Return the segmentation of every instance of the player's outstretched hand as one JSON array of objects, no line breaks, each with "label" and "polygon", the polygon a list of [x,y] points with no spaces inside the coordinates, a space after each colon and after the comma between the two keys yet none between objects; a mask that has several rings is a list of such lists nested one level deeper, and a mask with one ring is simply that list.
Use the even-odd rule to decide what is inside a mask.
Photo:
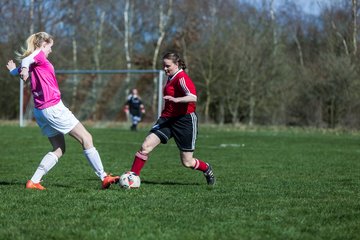
[{"label": "player's outstretched hand", "polygon": [[16,65],[13,60],[9,60],[6,66],[10,72],[11,71],[14,70],[16,67]]}]

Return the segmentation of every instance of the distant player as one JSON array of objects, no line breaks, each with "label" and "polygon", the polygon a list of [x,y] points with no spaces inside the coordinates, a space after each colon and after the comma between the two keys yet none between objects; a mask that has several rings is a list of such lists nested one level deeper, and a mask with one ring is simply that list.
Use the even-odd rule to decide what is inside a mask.
[{"label": "distant player", "polygon": [[141,121],[142,116],[145,112],[145,108],[142,102],[141,98],[138,94],[138,90],[135,88],[131,90],[130,94],[127,99],[127,101],[125,104],[124,110],[126,114],[130,117],[132,124],[130,129],[136,132],[138,123]]},{"label": "distant player", "polygon": [[43,32],[39,32],[30,36],[27,40],[27,48],[20,57],[21,61],[21,67],[17,69],[12,59],[8,62],[7,66],[12,75],[18,73],[25,82],[31,74],[31,90],[34,102],[34,115],[37,123],[41,129],[43,134],[47,136],[52,146],[52,151],[48,152],[43,158],[31,179],[27,181],[25,188],[43,190],[46,188],[40,184],[41,178],[52,169],[65,152],[65,140],[64,135],[68,133],[78,141],[82,146],[84,154],[93,169],[102,182],[102,188],[106,189],[112,184],[119,181],[119,176],[112,176],[107,174],[104,170],[100,156],[93,144],[92,136],[72,113],[61,101],[61,95],[55,75],[54,68],[47,58],[52,51],[53,42],[53,37],[47,33]]},{"label": "distant player", "polygon": [[195,86],[191,79],[185,72],[186,66],[183,60],[175,53],[170,52],[164,55],[163,59],[163,68],[168,79],[163,91],[165,104],[160,117],[150,131],[149,135],[145,139],[140,149],[135,155],[131,171],[139,175],[152,150],[161,143],[165,144],[173,137],[180,152],[180,156],[183,166],[203,172],[208,184],[215,185],[215,178],[212,167],[207,163],[199,159],[194,158],[193,155],[197,134],[198,121],[195,111],[197,98]]}]

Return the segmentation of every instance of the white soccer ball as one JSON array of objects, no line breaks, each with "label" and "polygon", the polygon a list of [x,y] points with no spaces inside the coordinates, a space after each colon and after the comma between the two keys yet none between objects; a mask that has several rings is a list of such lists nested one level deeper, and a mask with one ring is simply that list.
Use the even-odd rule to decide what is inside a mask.
[{"label": "white soccer ball", "polygon": [[133,172],[129,171],[127,171],[121,175],[119,180],[119,184],[121,188],[130,189],[135,188],[139,188],[141,183],[140,177]]}]

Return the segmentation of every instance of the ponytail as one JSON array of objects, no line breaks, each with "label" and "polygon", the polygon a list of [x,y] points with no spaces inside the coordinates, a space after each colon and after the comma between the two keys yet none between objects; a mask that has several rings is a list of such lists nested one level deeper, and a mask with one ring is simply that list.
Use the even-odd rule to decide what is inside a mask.
[{"label": "ponytail", "polygon": [[16,52],[17,58],[20,60],[28,56],[32,53],[37,49],[41,47],[44,42],[49,43],[50,43],[53,41],[53,37],[49,34],[45,32],[39,32],[29,36],[26,41],[26,50],[25,48],[21,48],[22,53]]},{"label": "ponytail", "polygon": [[179,55],[177,53],[173,52],[169,52],[165,54],[162,59],[165,60],[163,59],[168,59],[173,61],[173,63],[178,64],[179,68],[183,69],[184,71],[187,68],[185,63],[183,59],[181,59]]}]

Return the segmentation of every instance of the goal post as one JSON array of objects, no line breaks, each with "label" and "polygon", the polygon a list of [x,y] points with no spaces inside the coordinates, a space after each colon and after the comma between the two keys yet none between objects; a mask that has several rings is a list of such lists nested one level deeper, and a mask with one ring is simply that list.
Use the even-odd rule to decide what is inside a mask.
[{"label": "goal post", "polygon": [[[108,102],[112,101],[112,109],[116,109],[116,104],[120,105],[124,103],[126,91],[130,88],[141,88],[146,89],[146,93],[140,91],[140,96],[143,97],[143,95],[147,98],[145,104],[154,108],[153,113],[153,118],[158,118],[161,113],[163,103],[162,98],[162,90],[164,79],[164,72],[161,70],[57,70],[55,71],[63,100],[69,108],[76,116],[79,114],[80,120],[85,120],[80,116],[87,116],[79,112],[84,110],[80,109],[84,107],[95,109],[95,105],[100,109],[102,105],[111,104]],[[26,122],[24,109],[24,83],[20,78],[19,115],[19,123],[20,127],[26,126]],[[77,112],[72,109],[73,105],[70,98],[74,98],[83,100],[83,106],[76,106]],[[104,99],[97,99],[100,95]],[[103,111],[111,112],[111,109]],[[27,112],[33,110],[28,108]],[[82,96],[76,96],[77,93]],[[34,101],[31,98],[30,102]],[[78,99],[77,103],[81,101]],[[114,119],[114,112],[112,116]]]},{"label": "goal post", "polygon": [[23,106],[24,102],[23,98],[24,100],[24,82],[20,77],[19,81],[20,79],[19,90],[20,94],[19,101],[19,123],[20,127],[24,127],[25,126],[24,119],[23,108],[24,110]]}]

